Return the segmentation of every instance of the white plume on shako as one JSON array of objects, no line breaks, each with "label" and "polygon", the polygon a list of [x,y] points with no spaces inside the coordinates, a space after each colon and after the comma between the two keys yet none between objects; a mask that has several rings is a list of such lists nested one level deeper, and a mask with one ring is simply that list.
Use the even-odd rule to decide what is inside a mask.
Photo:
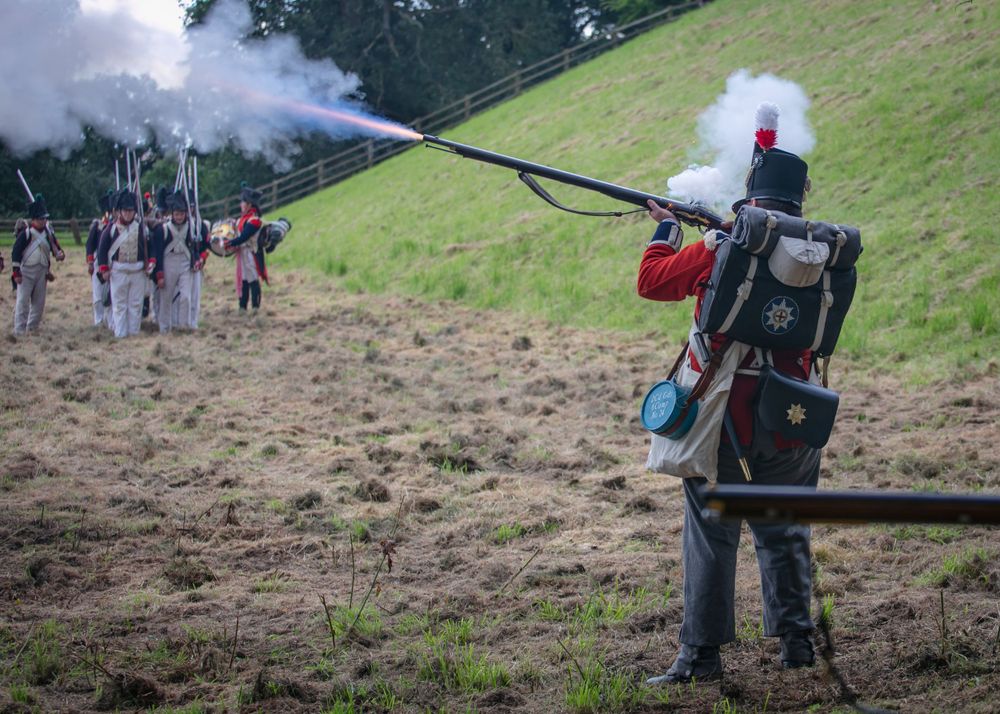
[{"label": "white plume on shako", "polygon": [[[274,34],[261,39],[249,37],[254,26],[246,0],[220,0],[201,24],[188,28],[182,38],[171,43],[150,41],[150,28],[120,12],[83,13],[79,0],[7,0],[0,29],[0,139],[18,156],[49,148],[63,158],[83,143],[85,127],[125,145],[142,145],[154,138],[163,147],[188,146],[206,154],[229,144],[248,156],[262,155],[279,171],[290,167],[290,157],[299,152],[296,141],[315,130],[337,138],[385,135],[403,127],[365,114],[357,76],[343,72],[331,60],[310,60],[304,55],[296,37]],[[129,68],[178,65],[181,75],[159,78]],[[149,52],[171,53],[151,60]]]},{"label": "white plume on shako", "polygon": [[766,73],[753,77],[747,69],[740,69],[727,78],[725,92],[699,116],[697,128],[700,142],[695,154],[712,157],[709,165],[692,164],[685,171],[667,180],[668,196],[682,201],[700,203],[724,211],[745,193],[744,183],[757,128],[776,132],[776,146],[800,156],[812,150],[816,141],[806,116],[810,103],[803,89],[795,83]]}]

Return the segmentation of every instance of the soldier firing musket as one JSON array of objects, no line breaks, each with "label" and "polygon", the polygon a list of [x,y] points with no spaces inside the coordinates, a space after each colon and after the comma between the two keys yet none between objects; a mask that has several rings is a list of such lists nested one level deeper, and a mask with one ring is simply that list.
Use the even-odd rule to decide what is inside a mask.
[{"label": "soldier firing musket", "polygon": [[[648,200],[649,215],[658,225],[641,259],[637,292],[647,299],[673,302],[696,296],[695,318],[688,341],[666,379],[653,387],[642,406],[642,422],[653,433],[647,468],[683,478],[685,518],[682,540],[684,572],[684,610],[679,653],[665,674],[648,679],[650,684],[702,681],[722,677],[720,646],[735,640],[735,577],[741,522],[704,518],[702,489],[706,484],[741,485],[748,490],[781,485],[814,491],[819,479],[821,449],[830,437],[839,397],[826,387],[817,365],[831,355],[853,297],[857,274],[854,265],[862,249],[857,229],[802,218],[802,206],[810,186],[806,163],[793,153],[777,148],[778,107],[764,102],[756,110],[757,127],[744,198],[732,205],[737,219],[728,233],[709,229],[702,239],[682,249],[683,234],[678,216],[657,200]],[[780,638],[782,667],[789,669],[814,665],[809,526],[748,520],[757,550],[764,602],[763,635]]]}]

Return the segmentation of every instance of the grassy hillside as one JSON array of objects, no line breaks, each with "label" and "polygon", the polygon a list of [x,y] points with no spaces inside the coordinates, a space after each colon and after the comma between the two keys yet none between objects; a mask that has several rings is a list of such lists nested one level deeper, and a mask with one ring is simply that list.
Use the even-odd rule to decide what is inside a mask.
[{"label": "grassy hillside", "polygon": [[[718,0],[450,131],[449,138],[642,189],[663,193],[666,179],[697,158],[696,117],[723,91],[726,77],[738,68],[773,73],[801,84],[812,100],[810,115],[818,147],[807,157],[815,187],[806,210],[813,217],[860,225],[866,242],[857,297],[838,349],[841,355],[858,359],[871,354],[879,365],[900,369],[920,381],[938,378],[942,369],[960,365],[966,375],[981,371],[1000,345],[1000,256],[995,237],[999,214],[1000,132],[994,113],[1000,81],[1000,3],[909,0],[889,4],[842,0],[763,4],[748,0]],[[692,306],[660,305],[639,299],[634,290],[636,267],[652,226],[644,215],[623,219],[583,218],[555,211],[530,194],[512,172],[416,148],[364,174],[284,209],[297,227],[275,257],[278,266],[311,266],[353,290],[398,292],[544,316],[554,322],[632,331],[656,330],[673,339],[683,336]],[[597,195],[555,185],[556,196],[573,206],[604,208],[610,202]]]}]

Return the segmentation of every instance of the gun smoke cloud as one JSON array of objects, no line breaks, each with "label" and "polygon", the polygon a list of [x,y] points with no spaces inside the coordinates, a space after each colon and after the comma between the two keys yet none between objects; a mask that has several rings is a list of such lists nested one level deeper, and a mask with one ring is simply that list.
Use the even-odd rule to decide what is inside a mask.
[{"label": "gun smoke cloud", "polygon": [[777,147],[802,156],[813,149],[816,141],[806,116],[810,103],[804,90],[793,82],[765,73],[754,78],[747,69],[740,69],[728,77],[725,92],[699,116],[697,128],[700,142],[697,154],[712,156],[710,165],[693,164],[667,182],[669,196],[688,202],[697,202],[722,210],[728,210],[729,206],[745,194],[744,182],[753,150],[755,112],[760,102],[771,102],[780,108]]},{"label": "gun smoke cloud", "polygon": [[[202,25],[189,27],[182,38],[163,35],[120,12],[82,12],[79,0],[6,0],[0,38],[0,139],[18,156],[48,148],[64,158],[83,142],[85,127],[125,145],[144,145],[154,139],[164,148],[187,146],[206,154],[230,144],[247,156],[264,156],[278,171],[290,168],[290,158],[299,152],[297,141],[315,130],[333,137],[380,136],[398,125],[371,117],[362,110],[359,78],[340,70],[332,61],[307,59],[295,37],[275,34],[262,39],[248,38],[254,26],[245,0],[219,0]],[[177,67],[176,76],[153,76],[134,67]],[[368,119],[366,127],[332,117]]]}]

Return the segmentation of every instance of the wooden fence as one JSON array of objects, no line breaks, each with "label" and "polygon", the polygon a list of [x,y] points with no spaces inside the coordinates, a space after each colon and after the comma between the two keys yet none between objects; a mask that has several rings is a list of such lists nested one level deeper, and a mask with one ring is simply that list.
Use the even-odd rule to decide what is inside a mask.
[{"label": "wooden fence", "polygon": [[[79,245],[85,242],[91,223],[90,219],[79,220],[74,218],[67,220],[50,220],[49,222],[56,234],[61,245],[67,245],[70,239]],[[14,230],[17,219],[0,219],[0,245],[12,244],[14,240]]]},{"label": "wooden fence", "polygon": [[[412,122],[412,126],[417,132],[434,134],[463,122],[483,111],[520,94],[526,89],[552,78],[662,24],[672,21],[682,14],[705,4],[709,0],[693,0],[684,4],[670,7],[598,36],[524,68],[481,89]],[[261,209],[265,212],[299,199],[346,179],[414,146],[411,142],[386,139],[367,139],[345,150],[258,187],[263,195]],[[205,219],[238,214],[239,195],[235,194],[201,205],[201,212]],[[52,221],[58,234],[76,234],[68,221]],[[0,221],[0,231],[9,233],[8,221]],[[86,233],[88,223],[81,228]]]}]

